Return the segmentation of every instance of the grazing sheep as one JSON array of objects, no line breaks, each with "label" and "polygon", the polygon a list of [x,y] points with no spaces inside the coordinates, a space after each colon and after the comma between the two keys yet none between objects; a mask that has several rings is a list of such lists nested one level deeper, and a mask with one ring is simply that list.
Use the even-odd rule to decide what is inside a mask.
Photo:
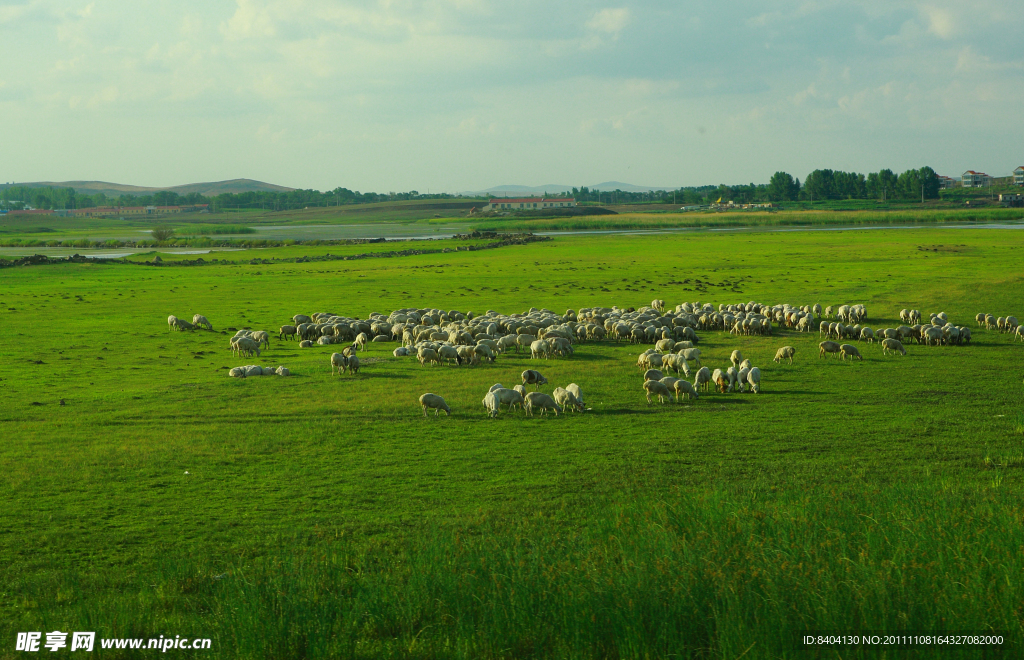
[{"label": "grazing sheep", "polygon": [[559,387],[554,389],[552,396],[556,404],[562,407],[563,410],[573,410],[578,412],[582,412],[584,408],[581,402],[570,392],[566,389]]},{"label": "grazing sheep", "polygon": [[539,389],[539,387],[548,383],[547,379],[537,371],[533,370],[527,370],[521,373],[523,386],[533,384]]},{"label": "grazing sheep", "polygon": [[734,367],[740,368],[739,365],[744,359],[740,350],[735,350],[731,352],[730,361]]},{"label": "grazing sheep", "polygon": [[749,359],[745,359],[737,366],[740,370],[744,369],[748,369],[751,367],[751,363]]},{"label": "grazing sheep", "polygon": [[674,388],[676,396],[676,401],[678,402],[681,396],[685,396],[689,398],[697,399],[699,396],[693,385],[688,381],[680,379],[674,383]]},{"label": "grazing sheep", "polygon": [[448,345],[441,345],[436,352],[439,358],[446,363],[450,365],[451,361],[455,361],[457,367],[462,364],[462,359],[455,347]]},{"label": "grazing sheep", "polygon": [[259,344],[250,338],[243,336],[235,338],[231,343],[232,352],[239,355],[250,355],[254,353],[258,357],[260,354]]},{"label": "grazing sheep", "polygon": [[285,338],[295,338],[297,334],[297,330],[296,326],[292,325],[284,325],[280,327],[279,334],[279,340],[283,340]]},{"label": "grazing sheep", "polygon": [[890,353],[888,352],[899,353],[904,356],[906,355],[906,351],[902,343],[898,340],[886,338],[881,342],[883,355]]},{"label": "grazing sheep", "polygon": [[791,346],[785,346],[778,349],[773,361],[780,364],[783,359],[788,359],[791,365],[793,363],[793,359],[795,355],[795,348]]},{"label": "grazing sheep", "polygon": [[552,397],[546,394],[538,392],[531,392],[526,395],[525,402],[525,410],[527,416],[533,416],[534,407],[540,409],[542,417],[547,410],[553,410],[556,417],[562,410]]},{"label": "grazing sheep", "polygon": [[449,417],[451,413],[451,409],[441,396],[430,393],[425,393],[419,397],[419,402],[422,407],[424,416],[427,416],[427,408],[435,409],[435,418],[442,409]]},{"label": "grazing sheep", "polygon": [[177,320],[178,320],[176,316],[170,315],[167,320],[168,326],[169,331],[174,330],[176,327]]},{"label": "grazing sheep", "polygon": [[195,314],[192,321],[192,324],[197,327],[201,327],[211,331],[213,330],[212,324],[208,320],[205,316],[199,314]]},{"label": "grazing sheep", "polygon": [[720,393],[726,393],[729,389],[730,382],[727,373],[719,369],[715,369],[711,377],[711,382],[716,385]]},{"label": "grazing sheep", "polygon": [[337,374],[340,375],[343,369],[348,366],[348,358],[339,353],[332,353],[330,360],[332,373],[337,369]]},{"label": "grazing sheep", "polygon": [[360,367],[360,363],[357,356],[354,355],[347,358],[348,362],[348,367],[349,371],[353,374],[357,374]]},{"label": "grazing sheep", "polygon": [[819,351],[819,358],[824,357],[828,353],[835,354],[839,353],[840,349],[840,345],[836,342],[832,341],[824,341],[819,344],[820,353]]},{"label": "grazing sheep", "polygon": [[753,393],[758,394],[760,391],[760,370],[756,367],[752,367],[747,374],[746,381],[750,386]]},{"label": "grazing sheep", "polygon": [[492,418],[497,417],[500,412],[500,404],[493,391],[489,391],[482,400],[483,405],[488,412],[488,416]]},{"label": "grazing sheep", "polygon": [[292,317],[293,322],[297,325],[304,323],[312,323],[312,317],[305,315],[298,314]]},{"label": "grazing sheep", "polygon": [[424,347],[423,347],[419,349],[418,348],[417,357],[422,366],[429,362],[436,364],[440,364],[440,358],[436,350]]},{"label": "grazing sheep", "polygon": [[689,361],[693,360],[698,366],[702,366],[700,359],[701,354],[700,349],[696,348],[688,348],[684,350],[679,354],[683,356],[684,360]]},{"label": "grazing sheep", "polygon": [[356,337],[354,341],[354,345],[359,349],[362,350],[365,346],[369,339],[368,335],[364,332],[360,332]]},{"label": "grazing sheep", "polygon": [[859,352],[857,348],[849,344],[842,344],[840,348],[841,357],[844,361],[847,356],[851,356],[851,360],[855,358],[859,359],[863,362],[863,358]]},{"label": "grazing sheep", "polygon": [[265,331],[256,331],[251,335],[253,340],[257,342],[261,345],[265,345],[269,349],[269,334]]},{"label": "grazing sheep", "polygon": [[304,340],[299,342],[299,347],[302,348],[308,348],[314,346],[313,342],[308,340]]},{"label": "grazing sheep", "polygon": [[696,374],[694,382],[694,388],[697,390],[704,390],[706,391],[710,389],[711,373],[710,369],[707,367],[702,367]]},{"label": "grazing sheep", "polygon": [[664,378],[664,374],[661,370],[651,369],[644,373],[643,380],[660,380]]},{"label": "grazing sheep", "polygon": [[499,404],[503,404],[507,405],[510,411],[517,406],[523,408],[525,399],[521,393],[514,389],[500,388],[489,391],[495,396]]},{"label": "grazing sheep", "polygon": [[168,319],[169,329],[181,331],[195,331],[195,326],[187,321],[178,318],[172,315]]},{"label": "grazing sheep", "polygon": [[873,343],[875,338],[875,333],[871,328],[867,327],[863,327],[860,331],[860,335],[859,339],[862,341],[866,341],[869,343]]},{"label": "grazing sheep", "polygon": [[665,397],[671,397],[668,387],[663,383],[657,380],[649,380],[644,382],[643,389],[647,392],[646,397],[649,404],[653,403],[651,399],[651,395],[656,395],[661,403],[665,403]]},{"label": "grazing sheep", "polygon": [[517,384],[512,389],[517,392],[525,399],[527,392],[523,385]]},{"label": "grazing sheep", "polygon": [[564,388],[569,392],[573,394],[578,401],[579,401],[581,405],[585,405],[582,398],[580,387],[575,383],[571,383]]}]

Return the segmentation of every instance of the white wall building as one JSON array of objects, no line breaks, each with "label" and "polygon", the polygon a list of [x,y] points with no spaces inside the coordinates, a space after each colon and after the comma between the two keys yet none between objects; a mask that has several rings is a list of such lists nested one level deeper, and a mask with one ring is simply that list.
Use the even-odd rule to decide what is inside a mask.
[{"label": "white wall building", "polygon": [[992,179],[988,174],[969,170],[964,172],[962,178],[962,187],[967,188],[985,187],[991,185]]}]

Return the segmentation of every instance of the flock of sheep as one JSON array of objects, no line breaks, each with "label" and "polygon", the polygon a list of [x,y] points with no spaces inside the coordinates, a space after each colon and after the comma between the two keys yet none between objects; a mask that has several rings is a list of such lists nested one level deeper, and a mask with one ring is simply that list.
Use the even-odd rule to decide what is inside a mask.
[{"label": "flock of sheep", "polygon": [[[820,306],[767,305],[754,302],[738,304],[683,303],[668,312],[662,299],[640,309],[612,307],[583,308],[559,314],[547,309],[532,308],[526,313],[505,315],[491,310],[479,316],[454,310],[406,308],[361,319],[324,312],[294,315],[292,324],[280,326],[279,340],[296,339],[301,348],[346,343],[342,352],[330,354],[331,372],[357,374],[361,365],[356,353],[371,342],[402,342],[393,352],[395,357],[414,356],[421,365],[474,365],[493,362],[503,353],[528,351],[531,359],[569,358],[579,343],[600,340],[654,345],[639,356],[637,366],[644,370],[643,390],[648,402],[697,398],[712,387],[721,393],[761,391],[761,370],[735,350],[730,357],[731,366],[713,370],[701,364],[698,331],[718,330],[737,335],[771,336],[776,326],[809,333],[816,321],[823,340],[819,345],[819,357],[834,356],[864,361],[859,349],[843,339],[881,344],[882,354],[906,354],[905,341],[928,345],[962,345],[971,343],[971,328],[951,324],[944,312],[930,314],[928,322],[922,324],[920,310],[903,309],[898,316],[906,325],[876,330],[861,324],[867,320],[866,305]],[[510,388],[495,383],[482,401],[489,416],[496,417],[504,404],[509,411],[518,407],[526,414],[585,410],[579,386],[574,383],[546,395],[538,389],[549,381],[535,369],[522,372],[523,384]],[[266,331],[238,330],[228,344],[237,356],[259,356],[262,348],[269,348],[270,334]],[[977,325],[1024,337],[1016,318],[977,314]],[[251,365],[230,369],[230,376],[289,375],[288,368]],[[214,329],[206,317],[196,313],[191,323],[170,315],[169,330]],[[428,392],[419,398],[425,416],[429,409],[450,414],[451,408],[440,395]],[[797,351],[792,345],[779,348],[773,361],[793,363]],[[538,391],[526,392],[526,385],[535,385]]]}]

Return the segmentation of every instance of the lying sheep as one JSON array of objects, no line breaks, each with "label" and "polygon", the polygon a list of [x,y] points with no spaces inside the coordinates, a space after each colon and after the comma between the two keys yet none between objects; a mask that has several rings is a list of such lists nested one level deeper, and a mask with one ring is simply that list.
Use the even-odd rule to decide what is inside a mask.
[{"label": "lying sheep", "polygon": [[290,370],[283,366],[278,366],[276,370],[276,374],[280,376],[290,376]]},{"label": "lying sheep", "polygon": [[661,403],[665,403],[665,397],[671,397],[671,394],[665,384],[657,380],[649,380],[644,382],[643,388],[646,392],[646,397],[649,404],[653,403],[651,399],[651,395],[657,395]]},{"label": "lying sheep", "polygon": [[795,348],[791,346],[785,346],[778,349],[774,358],[774,362],[778,363],[787,358],[792,365],[793,363],[793,359],[795,355]]},{"label": "lying sheep", "polygon": [[523,385],[527,385],[534,384],[539,390],[539,387],[548,383],[547,379],[537,371],[533,370],[527,370],[521,373]]},{"label": "lying sheep", "polygon": [[756,394],[760,392],[760,370],[756,367],[752,367],[747,374],[746,381],[749,385],[754,393]]},{"label": "lying sheep", "polygon": [[409,356],[410,352],[409,348],[403,346],[396,348],[393,352],[394,357],[402,357]]},{"label": "lying sheep", "polygon": [[205,316],[199,314],[195,314],[192,321],[192,324],[197,327],[201,327],[211,331],[213,330],[212,325]]},{"label": "lying sheep", "polygon": [[556,404],[562,407],[563,410],[573,410],[578,412],[582,412],[584,408],[581,402],[576,398],[574,394],[563,388],[559,387],[553,391],[553,398]]},{"label": "lying sheep", "polygon": [[553,410],[556,417],[562,410],[552,397],[546,394],[538,392],[529,392],[525,399],[525,410],[527,416],[533,416],[533,411],[536,407],[541,410],[542,417],[547,410]]},{"label": "lying sheep", "polygon": [[881,342],[883,355],[890,353],[888,352],[899,353],[904,356],[906,355],[906,351],[902,343],[898,340],[886,338]]},{"label": "lying sheep", "polygon": [[449,417],[451,413],[451,409],[441,396],[431,393],[425,393],[419,397],[419,402],[422,407],[424,416],[427,416],[427,409],[435,409],[435,418],[442,409]]},{"label": "lying sheep", "polygon": [[684,396],[695,399],[699,398],[699,396],[693,385],[688,381],[680,379],[675,382],[674,387],[676,395],[676,401],[678,402],[680,397]]},{"label": "lying sheep", "polygon": [[857,348],[849,344],[842,344],[840,347],[841,357],[844,361],[847,356],[851,356],[851,360],[855,358],[859,359],[863,362],[863,358],[859,352]]},{"label": "lying sheep", "polygon": [[230,369],[228,376],[232,377],[236,377],[245,378],[246,376],[246,370],[242,367],[235,367],[235,368]]},{"label": "lying sheep", "polygon": [[308,340],[304,340],[299,342],[299,348],[306,348],[313,347],[314,345],[313,341]]},{"label": "lying sheep", "polygon": [[820,351],[819,354],[819,358],[824,357],[828,353],[835,354],[839,353],[840,349],[840,345],[836,342],[832,341],[824,341],[819,344]]}]

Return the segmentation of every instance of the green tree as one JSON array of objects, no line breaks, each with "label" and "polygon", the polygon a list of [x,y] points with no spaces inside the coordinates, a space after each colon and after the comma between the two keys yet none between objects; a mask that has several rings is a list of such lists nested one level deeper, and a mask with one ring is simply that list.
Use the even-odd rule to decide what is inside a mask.
[{"label": "green tree", "polygon": [[799,189],[799,185],[789,173],[779,171],[772,176],[768,185],[767,190],[769,199],[776,202],[783,201],[791,201],[796,199]]}]

